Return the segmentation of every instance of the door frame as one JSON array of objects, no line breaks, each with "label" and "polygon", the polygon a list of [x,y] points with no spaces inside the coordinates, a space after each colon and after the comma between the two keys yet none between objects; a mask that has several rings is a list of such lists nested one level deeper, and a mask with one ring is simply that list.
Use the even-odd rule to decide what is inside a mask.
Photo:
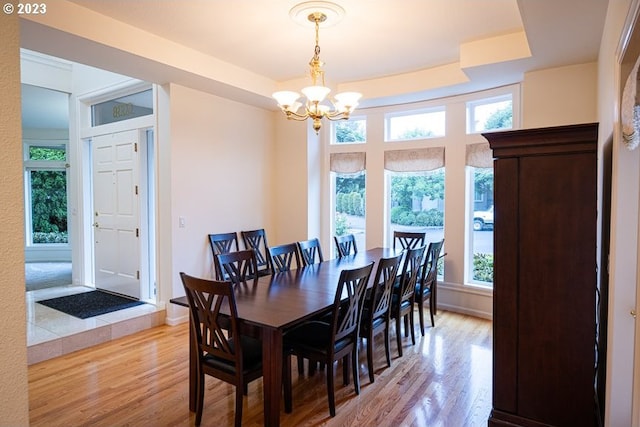
[{"label": "door frame", "polygon": [[[79,275],[86,286],[95,287],[95,268],[93,246],[93,219],[91,139],[96,136],[105,135],[131,130],[139,131],[140,149],[140,205],[144,207],[139,211],[142,235],[147,237],[141,241],[140,266],[141,300],[150,303],[157,303],[156,238],[155,218],[157,214],[155,196],[157,183],[156,179],[157,159],[155,155],[157,151],[157,90],[154,84],[133,80],[81,96],[76,98],[77,130],[77,143],[74,154],[78,165],[75,177],[77,187],[78,201],[72,213],[78,220],[78,240],[74,249],[77,256],[73,259],[79,267]],[[153,114],[98,126],[91,126],[91,105],[142,91],[152,89],[153,103]]]}]

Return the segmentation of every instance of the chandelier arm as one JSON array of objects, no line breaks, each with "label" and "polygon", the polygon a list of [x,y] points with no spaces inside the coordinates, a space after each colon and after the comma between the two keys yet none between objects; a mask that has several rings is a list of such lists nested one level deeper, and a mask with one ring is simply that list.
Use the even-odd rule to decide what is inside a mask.
[{"label": "chandelier arm", "polygon": [[341,112],[340,113],[326,114],[325,115],[326,118],[331,121],[348,120],[349,118],[349,113],[345,113]]},{"label": "chandelier arm", "polygon": [[309,118],[311,116],[307,113],[303,114],[299,114],[291,111],[285,112],[285,113],[288,119],[299,121],[303,121]]}]

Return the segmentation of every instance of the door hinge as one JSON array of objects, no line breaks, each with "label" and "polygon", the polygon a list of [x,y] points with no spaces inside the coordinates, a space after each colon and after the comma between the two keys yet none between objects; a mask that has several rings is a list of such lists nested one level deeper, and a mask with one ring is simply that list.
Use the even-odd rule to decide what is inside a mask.
[{"label": "door hinge", "polygon": [[136,228],[136,237],[139,237],[139,228]]},{"label": "door hinge", "polygon": [[138,185],[135,185],[135,195],[138,195]]},{"label": "door hinge", "polygon": [[138,152],[138,144],[136,143],[134,143],[134,152]]},{"label": "door hinge", "polygon": [[139,280],[140,280],[140,274],[139,269],[136,273],[136,279]]}]

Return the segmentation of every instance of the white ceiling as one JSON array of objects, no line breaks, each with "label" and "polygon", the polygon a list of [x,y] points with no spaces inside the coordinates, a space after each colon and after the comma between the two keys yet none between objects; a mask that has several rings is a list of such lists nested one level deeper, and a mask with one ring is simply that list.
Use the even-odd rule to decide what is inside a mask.
[{"label": "white ceiling", "polygon": [[[432,98],[490,88],[521,81],[525,72],[545,68],[596,61],[607,7],[608,0],[333,0],[346,10],[344,18],[335,25],[320,29],[320,46],[328,83],[334,85],[405,74],[459,62],[461,46],[506,35],[524,30],[532,55],[528,58],[510,60],[462,69],[470,81],[465,83],[430,89],[399,98],[387,98],[377,103],[393,103]],[[301,26],[290,18],[289,11],[299,0],[86,0],[70,0],[75,4],[248,70],[277,82],[303,78],[307,73],[315,42],[313,26]],[[146,78],[145,71],[140,67],[138,78]],[[148,80],[155,81],[159,76],[148,73]],[[362,106],[368,106],[365,92]]]}]

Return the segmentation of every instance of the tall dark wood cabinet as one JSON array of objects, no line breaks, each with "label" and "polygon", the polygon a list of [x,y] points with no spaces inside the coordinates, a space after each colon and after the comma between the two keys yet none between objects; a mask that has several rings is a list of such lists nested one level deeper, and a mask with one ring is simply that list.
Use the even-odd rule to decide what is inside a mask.
[{"label": "tall dark wood cabinet", "polygon": [[521,130],[482,134],[490,143],[494,158],[494,215],[493,408],[488,422],[489,426],[594,426],[598,424],[595,384],[597,352],[597,271],[596,267],[597,187],[597,123],[546,128]]}]

